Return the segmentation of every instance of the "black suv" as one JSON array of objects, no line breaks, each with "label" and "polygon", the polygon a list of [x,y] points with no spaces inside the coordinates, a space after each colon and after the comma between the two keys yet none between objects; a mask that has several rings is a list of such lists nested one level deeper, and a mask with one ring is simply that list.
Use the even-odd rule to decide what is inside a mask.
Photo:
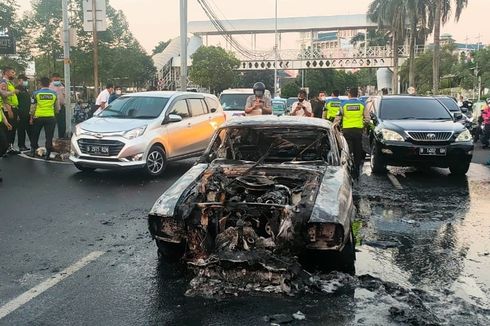
[{"label": "black suv", "polygon": [[472,158],[473,146],[471,133],[460,123],[456,123],[455,119],[438,98],[432,97],[406,96],[386,96],[371,98],[367,107],[371,109],[372,122],[364,135],[363,144],[364,150],[371,154],[371,165],[373,173],[381,173],[385,171],[387,165],[402,166],[413,166],[449,168],[452,174],[463,175],[468,171]]}]

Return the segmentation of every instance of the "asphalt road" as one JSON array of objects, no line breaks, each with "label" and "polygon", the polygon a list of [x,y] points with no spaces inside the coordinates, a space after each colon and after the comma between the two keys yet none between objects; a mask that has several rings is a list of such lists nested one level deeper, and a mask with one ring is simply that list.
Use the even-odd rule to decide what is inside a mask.
[{"label": "asphalt road", "polygon": [[182,267],[159,262],[147,230],[146,214],[160,194],[192,165],[192,160],[169,164],[165,178],[148,179],[136,172],[97,172],[89,174],[79,173],[72,165],[35,161],[19,157],[10,157],[0,161],[4,182],[0,186],[0,325],[245,325],[268,324],[265,317],[275,314],[290,316],[299,310],[307,317],[305,321],[292,321],[298,324],[348,325],[353,324],[374,325],[416,323],[481,325],[490,323],[490,201],[490,169],[479,164],[473,164],[466,178],[453,178],[444,170],[417,171],[410,169],[392,169],[403,189],[395,189],[386,176],[371,176],[366,166],[355,195],[363,227],[361,233],[364,242],[358,249],[356,266],[358,275],[351,279],[342,274],[333,278],[323,292],[292,297],[265,295],[240,296],[221,299],[190,298],[184,295],[191,277]]}]

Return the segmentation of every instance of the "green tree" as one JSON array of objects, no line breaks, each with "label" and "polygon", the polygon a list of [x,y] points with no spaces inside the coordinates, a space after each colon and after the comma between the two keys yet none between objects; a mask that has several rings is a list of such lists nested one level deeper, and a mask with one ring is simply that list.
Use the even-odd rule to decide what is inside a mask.
[{"label": "green tree", "polygon": [[240,62],[232,53],[226,52],[222,47],[208,46],[202,46],[192,56],[192,65],[189,76],[190,80],[201,86],[209,88],[210,92],[214,93],[218,93],[232,85],[238,78],[238,72],[235,70],[238,66]]},{"label": "green tree", "polygon": [[152,56],[163,52],[170,43],[172,41],[170,40],[166,41],[161,41],[156,45],[152,51]]},{"label": "green tree", "polygon": [[272,93],[274,88],[274,71],[270,70],[254,70],[250,71],[246,71],[241,73],[238,80],[236,84],[237,87],[251,88],[255,82],[263,82],[268,90]]},{"label": "green tree", "polygon": [[296,97],[298,94],[300,89],[299,85],[295,82],[289,82],[281,87],[281,97],[286,98],[292,97]]},{"label": "green tree", "polygon": [[394,63],[393,70],[393,76],[392,85],[393,93],[398,93],[398,57],[399,59],[398,49],[399,45],[404,41],[406,32],[405,20],[407,16],[408,11],[405,0],[373,0],[368,9],[368,16],[377,23],[380,29],[385,29],[389,32],[391,36],[393,59]]}]

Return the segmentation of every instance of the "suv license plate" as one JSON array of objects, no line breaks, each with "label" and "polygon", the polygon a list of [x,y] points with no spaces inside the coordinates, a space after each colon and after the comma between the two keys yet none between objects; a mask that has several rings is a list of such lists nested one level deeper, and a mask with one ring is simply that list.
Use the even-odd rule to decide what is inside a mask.
[{"label": "suv license plate", "polygon": [[88,144],[87,149],[88,153],[95,155],[99,155],[108,156],[109,154],[109,146],[108,146],[89,145]]},{"label": "suv license plate", "polygon": [[420,155],[437,156],[446,156],[447,152],[446,148],[426,147],[422,147],[424,148],[419,148],[419,153]]}]

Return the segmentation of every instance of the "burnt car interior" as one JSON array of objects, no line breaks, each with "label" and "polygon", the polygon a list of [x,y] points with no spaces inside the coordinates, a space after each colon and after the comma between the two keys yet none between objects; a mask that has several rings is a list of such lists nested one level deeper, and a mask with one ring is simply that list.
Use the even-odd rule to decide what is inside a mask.
[{"label": "burnt car interior", "polygon": [[[211,253],[250,252],[251,248],[257,251],[291,252],[298,248],[304,249],[309,237],[307,226],[327,162],[335,162],[338,155],[331,151],[329,130],[289,128],[263,128],[224,128],[218,134],[204,159],[212,163],[197,182],[181,197],[176,214],[185,225],[185,232],[181,239],[186,242],[185,258],[191,260],[208,258]],[[325,241],[326,246],[338,246],[343,240],[344,233],[341,226],[332,230]],[[175,239],[174,231],[167,229],[166,233]]]}]

